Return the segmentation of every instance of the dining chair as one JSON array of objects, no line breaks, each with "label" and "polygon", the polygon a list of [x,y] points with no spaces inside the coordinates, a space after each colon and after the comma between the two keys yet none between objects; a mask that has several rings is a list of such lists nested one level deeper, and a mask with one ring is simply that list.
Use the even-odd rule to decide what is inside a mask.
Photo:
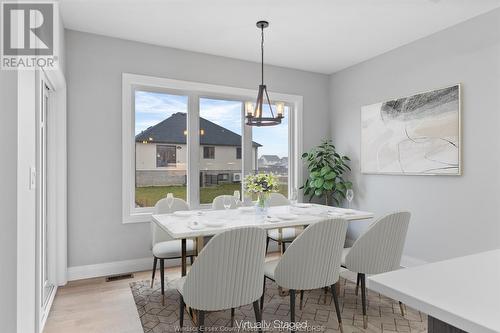
[{"label": "dining chair", "polygon": [[[357,279],[356,294],[361,283],[363,322],[365,330],[367,327],[366,274],[377,274],[391,271],[399,269],[407,232],[411,215],[409,212],[395,212],[382,217],[370,225],[366,231],[356,240],[351,248],[344,248],[342,255],[342,266],[353,272],[357,272]],[[401,313],[404,317],[404,309],[403,304],[399,302]]]},{"label": "dining chair", "polygon": [[241,206],[241,202],[238,200],[232,195],[219,195],[213,199],[212,205],[212,209],[217,210],[223,210],[225,209],[224,205],[224,201],[225,199],[229,199],[231,203],[230,209],[235,209]]},{"label": "dining chair", "polygon": [[[151,284],[151,288],[153,287],[158,260],[160,263],[161,293],[164,297],[164,260],[181,258],[181,241],[172,239],[169,234],[160,228],[155,222],[151,222],[152,242],[152,251],[154,258]],[[154,208],[154,214],[166,214],[178,211],[189,210],[189,205],[183,200],[178,198],[174,198],[170,207],[166,198],[162,198],[157,202]],[[193,258],[196,254],[196,248],[194,240],[188,239],[186,243],[187,254],[190,258],[192,264],[193,262]]]},{"label": "dining chair", "polygon": [[204,331],[204,320],[206,311],[216,311],[232,309],[252,303],[257,323],[261,321],[261,315],[258,302],[262,292],[262,280],[264,275],[265,245],[266,233],[264,229],[253,227],[246,227],[226,231],[214,236],[200,252],[191,269],[186,276],[173,282],[180,294],[180,327],[183,327],[184,309],[186,305],[192,309],[197,310],[198,324],[198,332]]},{"label": "dining chair", "polygon": [[330,287],[336,311],[340,331],[343,332],[342,322],[335,285],[339,279],[340,266],[343,246],[345,241],[348,223],[346,219],[330,219],[311,224],[293,241],[285,253],[278,259],[266,262],[264,266],[264,284],[260,307],[263,308],[266,278],[275,281],[279,287],[289,289],[290,299],[290,317],[291,323],[295,322],[295,298],[297,290],[301,291],[301,297],[304,290],[310,290]]},{"label": "dining chair", "polygon": [[[266,243],[266,252],[269,245],[269,241],[272,240],[278,243],[278,246],[281,247],[281,251],[284,252],[286,249],[286,244],[292,242],[298,235],[302,231],[295,228],[282,228],[281,231],[278,229],[274,229],[268,230],[268,237]],[[280,193],[271,193],[268,202],[270,207],[277,206],[281,206],[290,205],[290,201],[286,197]]]}]

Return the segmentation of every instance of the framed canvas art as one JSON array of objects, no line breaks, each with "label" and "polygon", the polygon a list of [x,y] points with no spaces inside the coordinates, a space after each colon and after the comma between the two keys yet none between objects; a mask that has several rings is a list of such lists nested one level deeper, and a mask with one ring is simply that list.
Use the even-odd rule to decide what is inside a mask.
[{"label": "framed canvas art", "polygon": [[365,106],[361,107],[361,172],[369,174],[430,175],[461,175],[461,103],[460,84],[457,85]]}]

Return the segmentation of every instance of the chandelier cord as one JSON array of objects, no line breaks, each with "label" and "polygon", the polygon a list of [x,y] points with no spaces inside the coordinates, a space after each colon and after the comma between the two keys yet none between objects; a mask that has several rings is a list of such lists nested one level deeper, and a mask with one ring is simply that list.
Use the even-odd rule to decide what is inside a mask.
[{"label": "chandelier cord", "polygon": [[264,85],[264,26],[261,26],[261,84]]}]

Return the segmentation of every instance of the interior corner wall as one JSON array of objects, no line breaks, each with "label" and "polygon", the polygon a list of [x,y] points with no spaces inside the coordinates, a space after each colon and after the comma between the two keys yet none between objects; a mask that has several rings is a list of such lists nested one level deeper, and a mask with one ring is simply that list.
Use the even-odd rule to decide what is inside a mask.
[{"label": "interior corner wall", "polygon": [[17,71],[1,70],[0,75],[0,155],[2,159],[0,165],[1,182],[0,191],[0,208],[2,215],[0,222],[0,265],[1,269],[0,278],[0,285],[5,286],[0,297],[0,332],[7,332],[12,333],[16,332],[17,318],[16,312],[17,306],[17,211],[17,98]]},{"label": "interior corner wall", "polygon": [[[331,75],[330,80],[330,104],[332,137],[338,149],[352,158],[352,165],[355,196],[354,205],[368,211],[374,211],[378,215],[396,210],[408,210],[413,214],[405,248],[405,255],[423,261],[430,262],[500,247],[500,14],[500,10],[495,10]],[[457,84],[462,84],[462,176],[423,176],[367,175],[360,173],[360,107],[374,103]],[[364,230],[366,223],[357,221],[349,228],[348,237],[354,240]]]},{"label": "interior corner wall", "polygon": [[[260,79],[260,65],[256,63],[163,47],[69,30],[66,30],[66,74],[68,97],[68,227],[69,267],[76,267],[151,257],[151,242],[149,223],[122,224],[122,145],[121,138],[122,122],[121,118],[122,108],[122,72],[251,89],[256,89]],[[329,76],[325,75],[271,66],[266,66],[266,82],[271,91],[303,96],[304,132],[303,148],[308,149],[330,135],[328,108],[328,96]]]}]

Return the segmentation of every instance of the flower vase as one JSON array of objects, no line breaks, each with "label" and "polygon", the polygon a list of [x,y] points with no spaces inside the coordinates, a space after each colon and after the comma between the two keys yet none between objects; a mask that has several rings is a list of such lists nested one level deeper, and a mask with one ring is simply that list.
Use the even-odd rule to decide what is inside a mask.
[{"label": "flower vase", "polygon": [[269,205],[268,201],[269,199],[269,194],[267,193],[259,193],[255,208],[256,208],[257,215],[258,214],[263,215],[267,215],[267,213]]}]

